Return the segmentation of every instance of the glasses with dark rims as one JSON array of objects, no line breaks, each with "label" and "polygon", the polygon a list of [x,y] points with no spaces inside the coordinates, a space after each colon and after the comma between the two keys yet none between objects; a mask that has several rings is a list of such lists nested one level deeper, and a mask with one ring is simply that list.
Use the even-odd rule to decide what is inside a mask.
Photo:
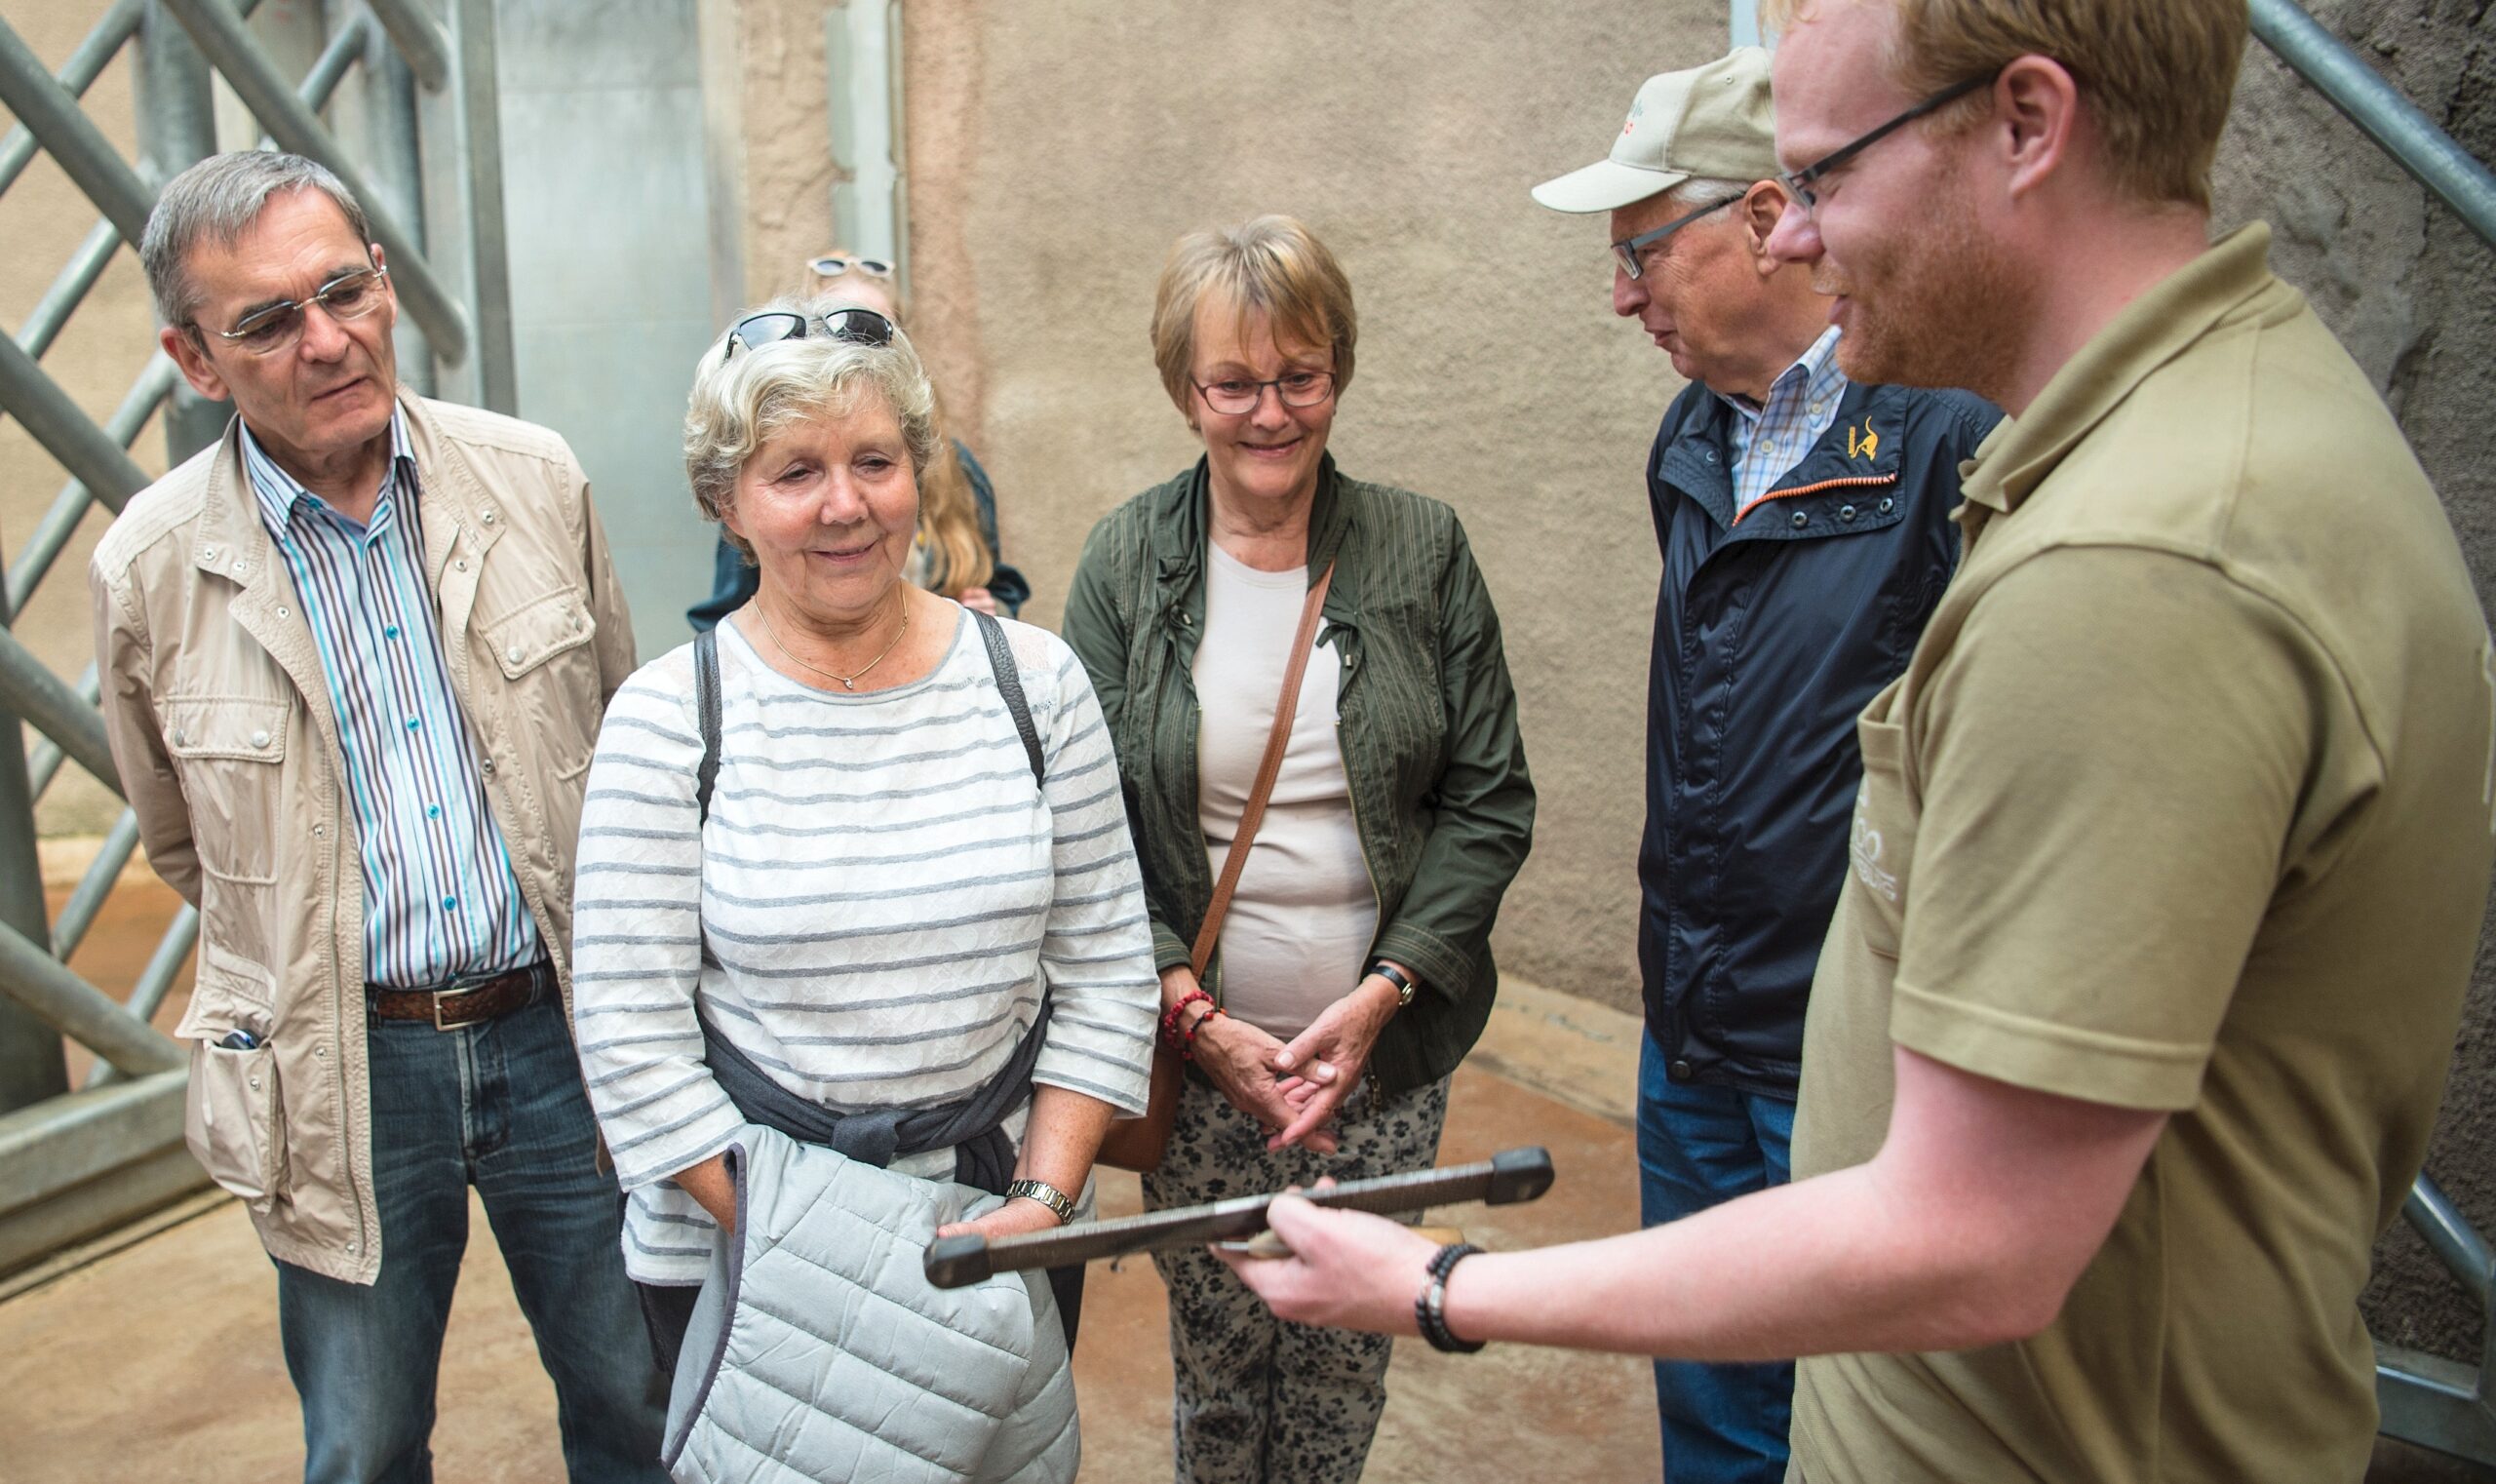
[{"label": "glasses with dark rims", "polygon": [[263,305],[243,316],[231,330],[211,332],[252,355],[273,354],[294,344],[302,333],[305,309],[316,304],[334,321],[344,322],[362,319],[377,309],[387,296],[384,288],[386,268],[370,266],[339,274],[303,300],[285,300]]},{"label": "glasses with dark rims", "polygon": [[1226,378],[1210,383],[1192,383],[1211,410],[1226,415],[1240,415],[1254,411],[1268,387],[1273,388],[1282,406],[1300,410],[1324,404],[1333,394],[1336,376],[1330,371],[1296,370],[1275,378],[1253,380],[1242,377]]},{"label": "glasses with dark rims", "polygon": [[891,320],[873,310],[855,307],[833,310],[817,316],[795,311],[766,311],[747,316],[729,329],[722,362],[723,366],[740,345],[753,352],[780,342],[810,337],[818,324],[828,337],[877,348],[890,345],[895,333]]},{"label": "glasses with dark rims", "polygon": [[1892,133],[1990,84],[2002,74],[1998,71],[1968,79],[1937,92],[1872,130],[1807,166],[1779,176],[1777,179],[1807,217],[1812,217],[1819,202],[1818,181]]}]

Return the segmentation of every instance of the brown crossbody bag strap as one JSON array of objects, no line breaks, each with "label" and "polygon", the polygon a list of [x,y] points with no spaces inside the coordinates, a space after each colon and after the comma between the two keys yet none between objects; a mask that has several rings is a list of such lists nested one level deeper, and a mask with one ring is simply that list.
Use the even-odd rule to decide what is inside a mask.
[{"label": "brown crossbody bag strap", "polygon": [[[1191,967],[1200,982],[1218,942],[1222,925],[1287,751],[1301,690],[1332,577],[1331,562],[1310,587],[1306,598],[1268,743],[1190,955]],[[1167,1048],[1155,1046],[1150,1102],[1144,1116],[1114,1120],[1100,1152],[1099,1162],[1118,1168],[1148,1172],[1158,1167],[1174,1123],[1181,1077],[1179,1058]]]}]

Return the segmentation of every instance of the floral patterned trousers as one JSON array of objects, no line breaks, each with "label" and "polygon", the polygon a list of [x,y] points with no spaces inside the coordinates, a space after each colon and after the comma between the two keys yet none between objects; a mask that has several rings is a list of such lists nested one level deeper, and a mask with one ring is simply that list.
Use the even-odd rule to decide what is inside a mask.
[{"label": "floral patterned trousers", "polygon": [[[1387,1337],[1283,1322],[1203,1246],[1192,1246],[1152,1256],[1168,1292],[1174,1381],[1175,1477],[1189,1484],[1348,1484],[1359,1478],[1384,1406],[1391,1342]],[[1153,1210],[1312,1185],[1323,1175],[1346,1181],[1425,1168],[1434,1162],[1447,1108],[1447,1078],[1382,1101],[1356,1090],[1338,1123],[1339,1152],[1326,1156],[1296,1147],[1268,1152],[1258,1120],[1234,1109],[1220,1093],[1190,1077],[1185,1081],[1168,1150],[1159,1168],[1143,1179],[1145,1206]]]}]

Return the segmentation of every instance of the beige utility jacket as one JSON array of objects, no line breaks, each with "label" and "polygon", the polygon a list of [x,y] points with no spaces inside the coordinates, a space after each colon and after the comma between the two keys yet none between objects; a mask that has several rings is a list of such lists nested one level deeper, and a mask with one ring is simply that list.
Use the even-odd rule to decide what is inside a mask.
[{"label": "beige utility jacket", "polygon": [[[210,1174],[246,1200],[273,1257],[345,1281],[372,1282],[382,1256],[372,1181],[366,1048],[364,879],[341,746],[313,637],[243,470],[237,423],[219,441],[134,498],[100,543],[91,569],[102,700],[113,755],[154,870],[202,912],[196,991],[176,1034],[192,1045],[188,1142]],[[474,733],[492,816],[568,1000],[571,869],[586,772],[606,701],[636,666],[628,614],[580,466],[558,434],[486,411],[415,398],[399,394],[419,474],[423,553],[453,689]],[[230,1051],[214,1043],[239,1027],[261,1037],[259,1049]]]}]

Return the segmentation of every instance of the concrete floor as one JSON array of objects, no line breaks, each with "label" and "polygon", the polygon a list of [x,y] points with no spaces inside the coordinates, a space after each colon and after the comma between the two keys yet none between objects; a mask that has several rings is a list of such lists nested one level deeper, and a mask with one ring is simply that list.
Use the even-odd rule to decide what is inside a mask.
[{"label": "concrete floor", "polygon": [[[199,1213],[0,1302],[0,1481],[182,1480],[190,1484],[254,1484],[300,1475],[299,1412],[276,1339],[274,1273],[238,1203],[210,1200]],[[1440,1216],[1488,1247],[1531,1245],[1616,1230],[1636,1224],[1635,1158],[1626,1125],[1638,1033],[1630,1018],[1521,985],[1509,991],[1476,1063],[1459,1074],[1441,1157],[1452,1164],[1530,1143],[1550,1149],[1560,1179],[1541,1202],[1499,1210],[1463,1207]],[[1502,1346],[1473,1356],[1446,1356],[1414,1343],[1400,1346],[1389,1378],[1390,1399],[1365,1477],[1384,1483],[1530,1477],[1554,1481],[1654,1479],[1659,1472],[1649,1368],[1643,1361]],[[435,1442],[438,1477],[462,1484],[538,1484],[563,1477],[552,1392],[490,1240],[471,1241],[446,1345]],[[1094,1267],[1075,1363],[1088,1480],[1147,1480],[1169,1477],[1170,1376],[1162,1291],[1150,1262]],[[136,879],[118,892],[74,964],[94,982],[118,992],[143,961],[173,902],[161,884]],[[1105,1215],[1138,1208],[1136,1177],[1110,1173],[1102,1183]],[[166,1027],[178,1015],[178,995],[157,1018]],[[471,1231],[488,1234],[480,1210]]]},{"label": "concrete floor", "polygon": [[[25,1273],[1,1285],[0,1484],[177,1479],[189,1484],[254,1484],[300,1476],[299,1416],[276,1339],[274,1274],[239,1204],[208,1196],[105,1242],[30,1287]],[[1451,1164],[1532,1143],[1550,1149],[1560,1179],[1541,1202],[1498,1210],[1470,1206],[1443,1215],[1487,1247],[1513,1248],[1616,1231],[1636,1224],[1636,1169],[1630,1123],[1639,1026],[1633,1017],[1511,982],[1478,1049],[1458,1077],[1442,1155]],[[1450,1357],[1411,1342],[1396,1348],[1389,1399],[1365,1477],[1380,1484],[1655,1479],[1661,1473],[1646,1362],[1509,1346]],[[470,1245],[448,1333],[439,1393],[436,1474],[448,1484],[535,1484],[563,1478],[552,1392],[490,1240]],[[1075,1365],[1088,1479],[1126,1482],[1169,1477],[1169,1375],[1162,1292],[1149,1261],[1092,1269]],[[174,898],[140,869],[113,896],[72,964],[94,984],[121,993],[152,951]],[[2439,1455],[2380,1441],[2367,1484],[2461,1484],[2492,1475]],[[1137,1209],[1136,1178],[1112,1171],[1102,1180],[1105,1216]],[[60,881],[54,908],[83,861],[48,849],[47,877]],[[170,1029],[189,987],[186,973],[156,1021]]]}]

